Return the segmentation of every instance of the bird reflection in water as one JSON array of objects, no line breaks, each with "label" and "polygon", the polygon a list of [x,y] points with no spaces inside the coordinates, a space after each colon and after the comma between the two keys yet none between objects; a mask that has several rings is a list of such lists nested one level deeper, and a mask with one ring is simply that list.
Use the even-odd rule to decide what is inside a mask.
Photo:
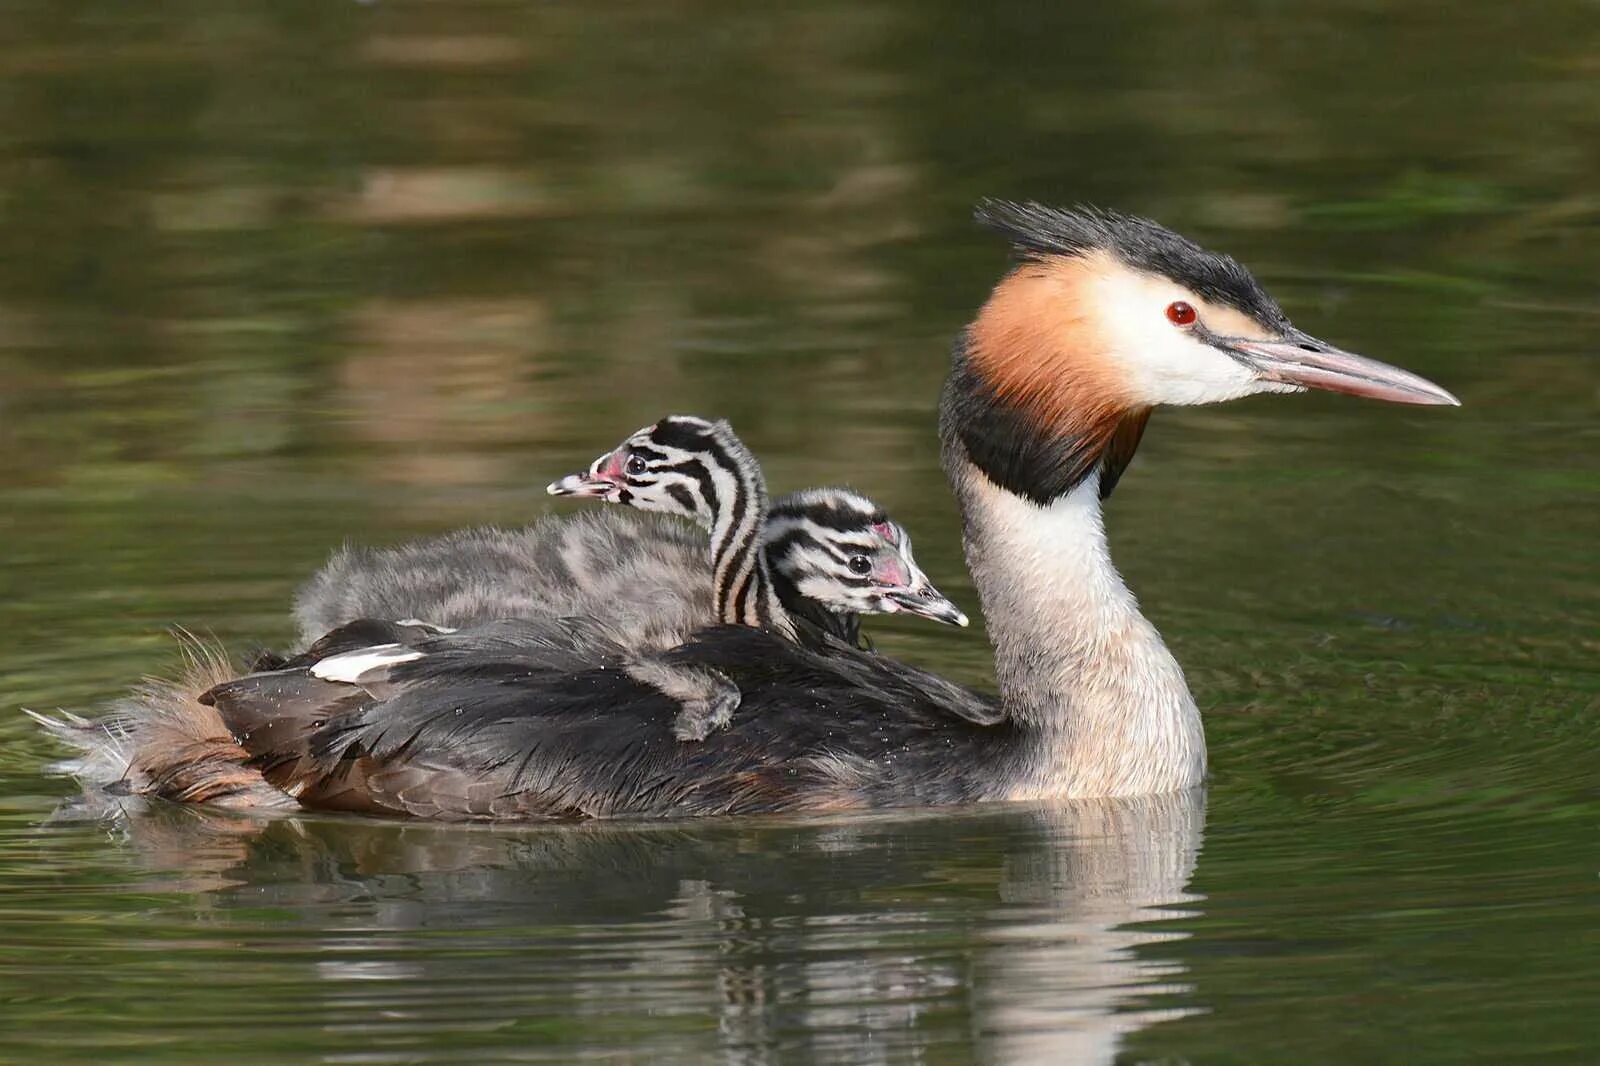
[{"label": "bird reflection in water", "polygon": [[562,1054],[575,1049],[546,1029],[570,1026],[586,1040],[689,1061],[763,1063],[805,1054],[850,1062],[902,1061],[913,1048],[955,1044],[994,1062],[1112,1062],[1129,1033],[1194,1010],[1184,1001],[1183,969],[1160,946],[1177,937],[1149,924],[1192,914],[1198,898],[1187,890],[1204,830],[1204,793],[1195,791],[1151,797],[849,818],[765,818],[681,823],[463,827],[315,817],[244,818],[210,810],[153,805],[118,819],[142,865],[159,875],[147,889],[191,894],[210,926],[238,924],[247,938],[266,906],[279,918],[255,958],[290,939],[324,1017],[306,1022],[345,1033],[366,1032],[393,1048],[446,1031]]}]

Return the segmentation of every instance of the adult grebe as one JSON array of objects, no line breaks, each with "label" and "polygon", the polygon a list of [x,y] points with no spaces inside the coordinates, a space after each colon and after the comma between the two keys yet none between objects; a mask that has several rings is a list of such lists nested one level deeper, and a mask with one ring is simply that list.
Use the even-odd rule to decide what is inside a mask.
[{"label": "adult grebe", "polygon": [[[1178,666],[1109,561],[1100,502],[1126,467],[1154,405],[1213,403],[1257,393],[1316,388],[1402,403],[1456,404],[1451,394],[1408,372],[1340,351],[1298,330],[1244,268],[1149,221],[1107,212],[990,202],[978,219],[1010,237],[1020,256],[958,341],[939,417],[944,464],[963,512],[966,553],[995,647],[1000,714],[981,722],[907,666],[845,648],[814,650],[747,626],[712,628],[668,654],[675,662],[721,670],[744,692],[743,709],[731,726],[695,746],[671,741],[672,702],[615,669],[565,669],[561,649],[583,637],[531,625],[513,638],[449,633],[422,657],[343,684],[291,669],[222,683],[200,697],[217,712],[222,735],[196,736],[202,758],[225,761],[231,743],[241,781],[256,772],[261,780],[211,797],[249,804],[291,797],[301,806],[453,818],[683,816],[752,811],[859,808],[947,802],[1149,794],[1188,788],[1204,778],[1205,748],[1199,713]],[[195,761],[179,758],[157,701],[125,706],[118,732],[124,772],[144,790],[199,799],[179,787]],[[80,767],[91,778],[119,761],[71,726],[60,730],[92,748]]]}]

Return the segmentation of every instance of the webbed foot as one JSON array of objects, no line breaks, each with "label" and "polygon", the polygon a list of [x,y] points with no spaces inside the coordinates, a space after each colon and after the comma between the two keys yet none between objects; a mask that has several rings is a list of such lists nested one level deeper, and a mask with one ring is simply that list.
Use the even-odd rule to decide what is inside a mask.
[{"label": "webbed foot", "polygon": [[723,674],[707,669],[707,682],[715,689],[705,698],[684,701],[674,724],[674,736],[681,741],[702,741],[715,729],[725,727],[730,721],[741,700],[741,692]]},{"label": "webbed foot", "polygon": [[673,725],[673,734],[679,741],[702,741],[713,730],[727,725],[743,698],[740,690],[727,676],[714,668],[670,664],[654,656],[636,656],[624,663],[623,668],[632,679],[655,689],[681,706]]}]

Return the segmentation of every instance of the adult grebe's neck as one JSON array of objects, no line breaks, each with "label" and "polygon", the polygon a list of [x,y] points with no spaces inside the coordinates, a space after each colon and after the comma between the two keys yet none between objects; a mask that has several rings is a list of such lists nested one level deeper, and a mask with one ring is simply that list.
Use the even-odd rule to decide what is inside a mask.
[{"label": "adult grebe's neck", "polygon": [[781,601],[760,536],[769,508],[768,495],[758,461],[731,432],[717,442],[722,453],[707,464],[715,497],[711,502],[710,544],[715,614],[721,622],[764,628],[793,640],[797,631]]},{"label": "adult grebe's neck", "polygon": [[1205,741],[1199,714],[1179,667],[1112,564],[1102,519],[1097,471],[1055,500],[1042,505],[996,485],[967,458],[960,441],[946,440],[945,465],[963,512],[966,558],[984,609],[1003,706],[1022,728],[1029,749],[1011,798],[1106,796],[1157,793],[1196,785],[1205,775]]}]

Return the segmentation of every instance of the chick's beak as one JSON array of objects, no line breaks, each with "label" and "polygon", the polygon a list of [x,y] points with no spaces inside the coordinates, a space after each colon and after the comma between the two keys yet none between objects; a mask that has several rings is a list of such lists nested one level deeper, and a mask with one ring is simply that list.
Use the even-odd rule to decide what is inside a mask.
[{"label": "chick's beak", "polygon": [[604,498],[617,486],[615,480],[609,475],[617,464],[609,453],[594,462],[588,471],[569,474],[547,485],[547,493],[553,496],[567,496],[581,498]]},{"label": "chick's beak", "polygon": [[577,473],[567,475],[547,485],[547,494],[554,496],[566,496],[582,498],[603,498],[612,487],[610,483],[602,479],[598,479],[587,473]]},{"label": "chick's beak", "polygon": [[887,598],[903,612],[920,616],[938,622],[964,627],[968,625],[968,618],[963,611],[930,584],[925,584],[919,589],[902,589],[889,592]]},{"label": "chick's beak", "polygon": [[1293,328],[1280,339],[1266,340],[1227,338],[1223,345],[1233,356],[1253,369],[1260,380],[1396,403],[1459,406],[1461,402],[1447,390],[1415,374],[1378,361],[1341,350]]}]

